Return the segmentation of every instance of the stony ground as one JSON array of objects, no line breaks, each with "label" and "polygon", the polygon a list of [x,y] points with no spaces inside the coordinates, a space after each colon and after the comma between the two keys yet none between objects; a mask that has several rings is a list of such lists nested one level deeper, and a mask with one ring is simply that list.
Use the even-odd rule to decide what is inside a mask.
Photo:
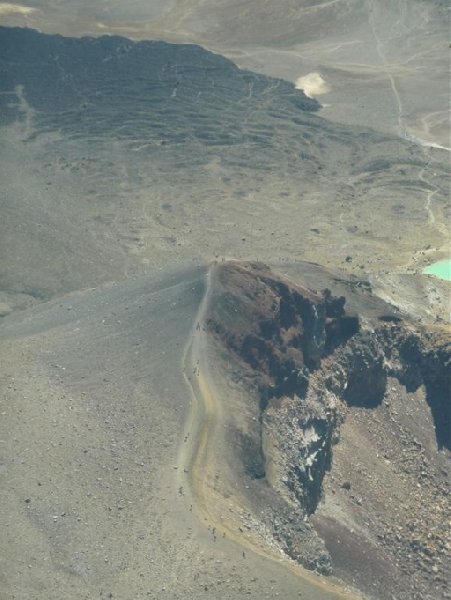
[{"label": "stony ground", "polygon": [[[375,597],[391,597],[400,580],[407,583],[404,590],[396,592],[398,598],[449,598],[450,549],[449,526],[450,513],[449,498],[449,450],[437,451],[433,422],[422,390],[409,394],[397,380],[390,380],[382,405],[374,410],[353,408],[348,412],[339,443],[334,450],[333,468],[325,479],[325,499],[316,516],[319,531],[325,535],[326,543],[335,558],[338,571],[350,571],[357,584]],[[379,578],[374,577],[374,571],[379,571]]]},{"label": "stony ground", "polygon": [[[375,599],[447,598],[450,581],[449,494],[450,477],[449,330],[446,326],[416,326],[404,315],[372,294],[369,288],[347,291],[352,314],[359,315],[359,324],[343,310],[344,299],[304,288],[305,279],[297,279],[298,286],[279,278],[261,264],[219,264],[207,327],[224,354],[223,358],[240,385],[252,391],[231,409],[224,393],[225,409],[234,431],[235,467],[249,492],[243,491],[252,512],[266,527],[266,536],[277,542],[286,554],[308,567],[327,574],[334,573]],[[334,278],[322,270],[315,279],[334,287]],[[306,264],[306,280],[315,268]]]},{"label": "stony ground", "polygon": [[[2,488],[2,589],[7,598],[73,597],[178,598],[301,597],[318,600],[341,597],[343,586],[301,573],[280,554],[280,542],[271,547],[266,560],[256,539],[273,542],[274,512],[251,519],[248,485],[270,503],[274,498],[261,481],[229,480],[243,506],[228,519],[237,539],[217,538],[212,523],[193,518],[187,489],[181,489],[178,459],[192,400],[183,371],[184,353],[205,288],[204,263],[225,256],[278,263],[278,269],[297,278],[300,260],[315,262],[300,268],[310,287],[322,290],[331,281],[338,293],[377,306],[376,295],[427,324],[447,318],[449,299],[448,285],[418,274],[422,266],[448,251],[448,154],[443,150],[360,125],[344,126],[322,118],[314,103],[286,81],[241,70],[226,59],[198,48],[155,43],[135,44],[124,38],[70,40],[29,31],[1,29],[1,161],[2,193],[0,298],[2,378],[1,466]],[[437,483],[441,466],[426,453],[430,474],[408,430],[400,438],[400,458],[387,457],[403,490],[421,484],[414,499],[400,498],[398,504],[421,515],[418,497],[438,506],[428,541],[426,530],[387,507],[374,508],[378,524],[365,537],[385,535],[377,542],[405,573],[423,589],[421,581],[433,581],[439,594],[444,587],[446,541],[438,530],[446,507]],[[336,449],[336,468],[320,529],[340,577],[364,586],[349,566],[370,546],[356,546],[350,532],[364,507],[374,509],[350,466],[354,429],[371,432],[370,413],[381,432],[391,412],[385,402],[374,411],[355,410],[345,424],[351,432]],[[219,367],[213,373],[240,426],[258,413],[240,412],[249,395],[240,378]],[[331,544],[338,526],[353,555],[341,565]],[[346,500],[346,510],[327,506],[331,497]],[[358,468],[372,476],[373,457]],[[279,534],[288,530],[286,522],[275,522]],[[236,442],[236,427],[223,439]],[[424,130],[432,131],[432,121],[427,117]],[[421,390],[407,401],[420,402]],[[392,71],[384,65],[385,83]],[[397,394],[387,398],[394,406]]]}]

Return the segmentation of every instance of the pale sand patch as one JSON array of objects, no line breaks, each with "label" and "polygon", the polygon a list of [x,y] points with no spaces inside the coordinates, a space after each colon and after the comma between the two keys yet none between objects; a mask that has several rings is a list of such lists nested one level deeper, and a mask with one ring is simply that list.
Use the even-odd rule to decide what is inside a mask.
[{"label": "pale sand patch", "polygon": [[17,14],[27,15],[32,13],[36,11],[35,8],[7,3],[0,3],[0,15],[4,15]]},{"label": "pale sand patch", "polygon": [[319,95],[325,94],[331,91],[330,87],[323,78],[318,72],[312,72],[308,74],[298,78],[295,83],[296,89],[302,89],[307,97],[313,98]]}]

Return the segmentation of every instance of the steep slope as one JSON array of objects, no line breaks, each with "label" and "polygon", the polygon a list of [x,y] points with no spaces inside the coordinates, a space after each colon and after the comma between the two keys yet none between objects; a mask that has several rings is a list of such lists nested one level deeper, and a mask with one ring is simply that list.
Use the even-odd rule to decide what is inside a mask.
[{"label": "steep slope", "polygon": [[[2,493],[4,544],[0,545],[3,591],[21,599],[37,592],[56,600],[63,586],[67,597],[104,595],[160,598],[163,593],[190,598],[272,598],[276,592],[293,598],[299,593],[316,600],[359,597],[332,578],[327,581],[305,573],[296,563],[324,574],[334,574],[372,598],[445,598],[448,555],[445,525],[449,508],[447,478],[449,467],[449,346],[442,328],[420,329],[361,285],[349,292],[350,314],[342,297],[288,281],[261,264],[232,262],[213,265],[207,270],[191,268],[70,295],[6,317],[1,325],[0,342],[5,394],[2,421]],[[337,278],[312,265],[305,265],[306,279],[316,275],[332,289]]]},{"label": "steep slope", "polygon": [[[273,598],[277,592],[291,599],[300,593],[315,600],[337,600],[344,597],[339,588],[325,585],[317,578],[306,578],[286,564],[257,555],[228,538],[213,538],[211,521],[198,521],[196,501],[185,481],[180,451],[189,445],[185,438],[190,408],[190,394],[182,368],[186,342],[190,340],[198,309],[205,292],[205,268],[186,268],[71,295],[5,318],[0,333],[0,353],[3,389],[0,428],[1,527],[0,558],[0,583],[2,599],[24,599],[36,597],[50,600],[92,598],[155,599],[170,598],[238,600],[242,598]],[[190,431],[189,441],[195,437],[195,428],[204,429],[201,418]]]},{"label": "steep slope", "polygon": [[[6,391],[2,418],[3,498],[2,590],[22,599],[35,592],[51,598],[107,595],[198,598],[293,597],[300,592],[311,600],[350,597],[350,592],[304,572],[295,562],[327,575],[332,572],[374,597],[431,598],[446,596],[449,542],[445,539],[449,464],[448,348],[440,320],[448,315],[449,287],[416,274],[425,262],[448,249],[448,154],[366,129],[336,125],[317,116],[317,103],[285,81],[241,70],[226,59],[195,46],[133,41],[116,37],[74,39],[0,27],[1,180],[0,261],[1,358]],[[205,297],[204,258],[228,256],[274,263],[288,273],[288,261],[298,261],[297,285],[257,264],[228,263],[210,268],[209,294]],[[405,311],[436,325],[423,327],[403,315]],[[383,303],[372,291],[373,287],[400,309]],[[114,281],[107,287],[66,295]]]},{"label": "steep slope", "polygon": [[[242,465],[241,470],[250,481],[250,500],[256,514],[263,514],[276,539],[290,556],[319,572],[330,573],[334,567],[343,579],[354,582],[373,598],[445,598],[449,579],[449,543],[445,533],[449,516],[449,466],[451,443],[451,350],[448,327],[420,327],[367,291],[360,295],[349,293],[358,313],[346,314],[344,297],[334,297],[328,288],[321,293],[283,280],[261,264],[224,263],[216,267],[217,284],[206,323],[224,361],[229,361],[236,380],[252,391],[248,400],[253,406],[246,420],[235,419],[236,454]],[[326,542],[329,559],[312,533],[312,525]],[[268,484],[281,500],[269,502]]]}]

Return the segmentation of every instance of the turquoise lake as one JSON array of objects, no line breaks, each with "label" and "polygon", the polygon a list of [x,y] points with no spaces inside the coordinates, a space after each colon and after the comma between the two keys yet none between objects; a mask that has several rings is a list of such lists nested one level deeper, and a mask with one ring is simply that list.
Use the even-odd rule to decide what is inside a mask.
[{"label": "turquoise lake", "polygon": [[433,275],[441,279],[451,281],[451,259],[443,259],[423,269],[423,274]]}]

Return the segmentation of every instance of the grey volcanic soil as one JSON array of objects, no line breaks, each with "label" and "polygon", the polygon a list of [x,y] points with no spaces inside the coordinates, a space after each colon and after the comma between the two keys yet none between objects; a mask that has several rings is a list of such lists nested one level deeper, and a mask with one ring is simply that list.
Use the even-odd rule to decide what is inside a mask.
[{"label": "grey volcanic soil", "polygon": [[[379,295],[428,323],[447,317],[449,302],[448,284],[416,274],[424,263],[447,251],[447,154],[367,129],[337,125],[318,117],[317,104],[285,81],[240,70],[232,63],[199,47],[147,42],[136,44],[122,37],[74,40],[25,30],[0,28],[1,175],[0,290],[2,385],[2,503],[1,584],[6,598],[59,597],[184,598],[301,597],[318,600],[341,597],[340,589],[313,576],[309,579],[280,553],[286,526],[275,532],[266,528],[274,512],[249,526],[251,505],[244,478],[233,484],[243,512],[229,518],[236,537],[215,539],[210,521],[202,524],[190,508],[189,476],[180,475],[178,464],[191,402],[196,405],[183,372],[184,354],[205,289],[205,261],[219,255],[278,262],[282,270],[297,269],[286,263],[308,260],[328,266],[338,286],[358,289],[374,285]],[[324,567],[334,551],[326,533],[340,524],[334,504],[318,527],[326,539],[325,545],[311,527],[299,529],[311,536],[311,566]],[[337,473],[358,488],[349,469],[346,441],[337,455]],[[238,410],[252,393],[236,378],[228,389]],[[404,533],[395,533],[393,518],[385,522],[389,547],[404,553]],[[212,371],[221,400],[230,375],[213,359]],[[302,266],[313,282],[326,277],[322,268]],[[351,582],[352,568],[337,561],[337,574]],[[420,552],[427,577],[432,566]],[[385,426],[385,404],[378,409]],[[407,477],[406,490],[416,477]],[[265,500],[276,498],[270,489]],[[315,565],[320,550],[324,559]]]},{"label": "grey volcanic soil", "polygon": [[240,546],[223,538],[214,541],[210,523],[199,523],[191,510],[188,489],[180,489],[178,454],[189,409],[189,393],[182,371],[182,356],[204,291],[205,269],[188,269],[68,296],[8,318],[1,329],[0,350],[2,368],[1,469],[1,596],[5,599],[116,598],[193,598],[273,598],[277,595],[331,600],[340,596],[300,579],[282,566],[248,552],[244,557]]},{"label": "grey volcanic soil", "polygon": [[447,249],[450,234],[446,225],[449,166],[446,152],[431,149],[427,156],[419,146],[366,129],[338,126],[315,115],[316,104],[287,82],[243,71],[225,59],[194,46],[180,46],[149,42],[136,44],[120,37],[74,40],[30,31],[0,29],[0,98],[2,105],[1,175],[3,190],[0,252],[2,256],[1,301],[20,306],[102,282],[121,279],[188,258],[209,260],[216,255],[273,262],[307,260],[357,273],[373,273],[389,278],[394,273],[411,273]]}]

